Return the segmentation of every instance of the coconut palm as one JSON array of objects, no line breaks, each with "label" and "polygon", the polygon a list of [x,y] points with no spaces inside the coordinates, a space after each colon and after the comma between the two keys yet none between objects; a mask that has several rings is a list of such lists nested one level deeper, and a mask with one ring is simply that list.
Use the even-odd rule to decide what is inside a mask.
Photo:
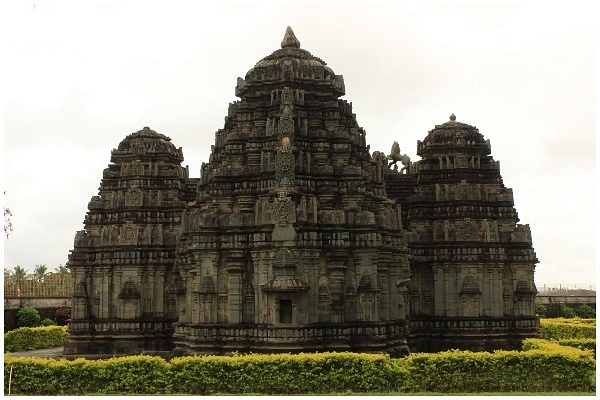
[{"label": "coconut palm", "polygon": [[45,264],[41,265],[39,265],[39,264],[35,266],[34,271],[34,277],[35,281],[39,283],[43,283],[45,277],[48,273],[48,268]]},{"label": "coconut palm", "polygon": [[63,266],[62,264],[55,268],[54,274],[55,273],[56,273],[60,275],[66,275],[70,274],[70,270],[65,266]]},{"label": "coconut palm", "polygon": [[39,264],[34,267],[33,280],[34,290],[37,292],[38,296],[42,294],[44,290],[44,286],[43,284],[45,279],[48,274],[48,267],[44,264]]},{"label": "coconut palm", "polygon": [[57,291],[61,294],[69,293],[71,281],[70,271],[65,265],[64,267],[62,264],[54,269],[54,272],[51,272],[49,277],[54,285],[53,290]]},{"label": "coconut palm", "polygon": [[27,271],[23,268],[18,265],[14,267],[13,271],[10,271],[11,277],[11,281],[13,284],[13,288],[15,292],[19,297],[21,289],[21,288],[27,276]]}]

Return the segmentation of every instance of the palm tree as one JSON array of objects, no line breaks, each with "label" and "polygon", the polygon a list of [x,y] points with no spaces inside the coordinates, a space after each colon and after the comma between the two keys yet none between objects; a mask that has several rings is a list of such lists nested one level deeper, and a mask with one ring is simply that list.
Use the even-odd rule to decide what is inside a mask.
[{"label": "palm tree", "polygon": [[17,296],[20,296],[20,293],[23,282],[26,278],[27,274],[27,271],[23,268],[18,265],[14,267],[13,271],[10,272],[12,276],[12,280],[14,285]]},{"label": "palm tree", "polygon": [[33,275],[34,281],[34,286],[36,286],[40,289],[38,295],[41,295],[43,292],[43,283],[45,278],[48,273],[48,267],[44,264],[41,265],[39,264],[35,266]]},{"label": "palm tree", "polygon": [[48,272],[48,268],[45,264],[41,265],[39,265],[39,264],[35,266],[34,271],[34,276],[35,280],[39,283],[43,283],[44,279]]},{"label": "palm tree", "polygon": [[10,293],[11,289],[9,289],[13,287],[13,278],[12,273],[9,269],[5,267],[4,270],[4,287],[5,293]]},{"label": "palm tree", "polygon": [[59,266],[55,268],[55,273],[62,275],[66,275],[70,274],[70,270],[66,267],[61,264]]},{"label": "palm tree", "polygon": [[62,264],[55,268],[54,273],[52,273],[57,290],[62,294],[64,292],[68,293],[70,288],[70,271],[65,265],[64,267]]}]

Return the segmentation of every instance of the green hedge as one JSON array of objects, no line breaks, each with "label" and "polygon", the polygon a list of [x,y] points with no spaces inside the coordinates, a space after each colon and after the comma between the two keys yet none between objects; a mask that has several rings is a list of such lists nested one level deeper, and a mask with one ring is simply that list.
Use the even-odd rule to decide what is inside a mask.
[{"label": "green hedge", "polygon": [[559,340],[558,343],[563,346],[568,346],[578,348],[584,350],[589,350],[593,351],[595,357],[596,345],[596,339],[583,338],[585,339],[567,339]]},{"label": "green hedge", "polygon": [[187,393],[199,394],[218,393],[241,394],[253,393],[266,394],[289,394],[316,393],[320,394],[346,392],[364,393],[369,392],[387,392],[393,389],[394,383],[392,366],[388,357],[384,355],[344,353],[323,353],[296,355],[283,354],[275,355],[256,355],[233,357],[185,357],[172,360],[173,385]]},{"label": "green hedge", "polygon": [[574,318],[570,319],[564,318],[554,318],[552,319],[541,319],[540,322],[539,338],[544,339],[552,339],[556,340],[567,339],[581,339],[586,338],[591,339],[595,339],[596,335],[596,319],[588,319]]},{"label": "green hedge", "polygon": [[192,356],[175,358],[168,362],[157,356],[131,356],[100,360],[79,359],[75,361],[6,356],[4,365],[5,391],[7,395],[11,373],[11,394],[26,395],[154,394],[158,395],[181,394],[193,395],[222,394],[311,394],[354,393],[412,393],[427,392],[450,393],[582,391],[595,391],[595,361],[590,352],[553,343],[554,347],[536,348],[526,351],[500,351],[492,353],[475,353],[467,351],[453,351],[434,354],[417,353],[402,359],[392,359],[385,355],[343,353],[224,356]]},{"label": "green hedge", "polygon": [[591,339],[586,338],[582,339],[564,339],[560,340],[544,339],[528,339],[524,340],[523,345],[523,351],[534,349],[552,349],[557,347],[555,346],[564,346],[577,348],[577,349],[590,351],[594,358],[596,356],[595,352],[596,348],[596,339]]},{"label": "green hedge", "polygon": [[46,326],[42,327],[36,327],[32,328],[26,327],[19,328],[8,332],[4,334],[4,352],[13,352],[24,351],[64,346],[68,336],[67,330],[67,326]]},{"label": "green hedge", "polygon": [[595,361],[591,353],[573,348],[564,347],[557,344],[551,348],[531,348],[526,351],[497,351],[493,353],[461,351],[456,350],[434,354],[414,354],[407,358],[409,381],[404,389],[409,392],[473,393],[482,392],[549,392],[580,391],[595,390]]}]

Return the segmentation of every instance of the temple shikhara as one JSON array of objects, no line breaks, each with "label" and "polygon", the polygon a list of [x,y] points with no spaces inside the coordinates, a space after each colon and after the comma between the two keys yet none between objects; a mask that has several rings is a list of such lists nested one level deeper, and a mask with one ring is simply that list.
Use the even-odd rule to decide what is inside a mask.
[{"label": "temple shikhara", "polygon": [[437,125],[417,145],[418,160],[411,162],[394,141],[389,152],[370,151],[364,129],[359,126],[351,104],[341,98],[345,93],[345,81],[322,60],[303,49],[289,27],[279,49],[261,60],[237,81],[235,93],[239,100],[229,105],[223,128],[216,132],[209,160],[202,164],[200,178],[190,178],[188,168],[182,167],[183,153],[168,137],[147,127],[125,137],[113,152],[102,177],[98,195],[91,198],[82,231],[77,232],[68,264],[75,283],[66,355],[138,354],[144,352],[169,352],[174,355],[332,351],[385,352],[398,357],[416,351],[517,349],[524,338],[537,336],[538,321],[535,315],[534,253],[529,225],[520,225],[511,189],[504,186],[499,163],[492,158],[490,142],[473,126],[457,121],[453,114],[447,122]]}]

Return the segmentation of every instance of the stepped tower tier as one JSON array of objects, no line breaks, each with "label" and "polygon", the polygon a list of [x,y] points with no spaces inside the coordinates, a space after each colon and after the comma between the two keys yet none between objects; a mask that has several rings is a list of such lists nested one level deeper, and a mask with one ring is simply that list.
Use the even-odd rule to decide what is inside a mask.
[{"label": "stepped tower tier", "polygon": [[[473,126],[456,121],[453,113],[449,121],[434,128],[422,142],[418,141],[417,154],[423,158],[412,165],[412,173],[405,176],[389,170],[385,174],[388,190],[402,205],[404,211],[403,220],[407,229],[411,254],[411,281],[409,287],[410,316],[412,328],[411,347],[434,351],[450,348],[465,348],[476,350],[518,347],[523,338],[535,336],[538,326],[534,308],[537,291],[534,282],[534,268],[538,261],[533,249],[529,225],[521,225],[514,204],[512,190],[504,186],[500,173],[500,163],[492,159],[490,142]],[[440,329],[444,331],[443,340],[431,341],[431,335],[437,334]],[[430,326],[427,331],[417,327]]]},{"label": "stepped tower tier", "polygon": [[409,277],[406,231],[402,228],[400,207],[386,196],[383,174],[387,162],[384,156],[371,157],[363,129],[358,125],[350,104],[339,98],[344,92],[343,78],[335,73],[321,60],[302,48],[289,27],[279,50],[262,59],[243,78],[238,78],[236,93],[241,99],[230,105],[223,129],[217,131],[209,162],[203,165],[195,201],[185,208],[178,245],[177,268],[186,287],[179,297],[180,311],[175,330],[176,351],[180,353],[228,353],[234,351],[264,352],[338,350],[406,352],[407,323],[404,290]]},{"label": "stepped tower tier", "polygon": [[91,199],[84,223],[84,230],[77,232],[67,266],[71,269],[75,287],[72,310],[72,318],[69,325],[70,336],[65,348],[65,354],[134,354],[146,350],[171,351],[173,323],[176,319],[175,296],[170,287],[174,278],[175,245],[180,223],[180,218],[185,202],[194,199],[194,181],[189,179],[187,169],[182,167],[183,156],[181,148],[176,148],[168,137],[146,127],[127,136],[112,153],[110,165],[104,171],[98,194]]}]

